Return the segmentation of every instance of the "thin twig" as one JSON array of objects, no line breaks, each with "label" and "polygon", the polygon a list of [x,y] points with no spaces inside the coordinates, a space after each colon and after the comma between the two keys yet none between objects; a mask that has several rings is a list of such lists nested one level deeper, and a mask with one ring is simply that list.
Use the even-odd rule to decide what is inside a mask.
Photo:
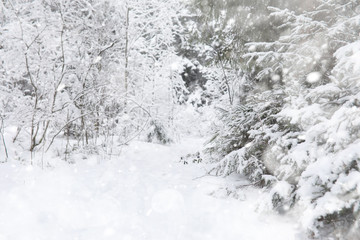
[{"label": "thin twig", "polygon": [[5,161],[7,161],[8,157],[9,157],[8,154],[7,146],[5,141],[4,132],[3,134],[4,126],[4,118],[3,120],[2,116],[0,116],[1,118],[1,123],[0,132],[1,136],[5,151],[6,157]]}]

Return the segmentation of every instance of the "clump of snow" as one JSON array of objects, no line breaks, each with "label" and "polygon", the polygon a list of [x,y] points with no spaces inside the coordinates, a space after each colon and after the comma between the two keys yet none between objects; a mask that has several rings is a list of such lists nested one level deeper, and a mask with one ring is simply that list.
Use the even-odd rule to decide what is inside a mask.
[{"label": "clump of snow", "polygon": [[312,83],[316,83],[320,81],[322,77],[322,74],[319,72],[311,72],[311,73],[307,75],[306,81],[309,83],[314,84]]},{"label": "clump of snow", "polygon": [[60,84],[57,89],[58,92],[60,92],[67,86],[64,84]]},{"label": "clump of snow", "polygon": [[271,81],[277,82],[281,80],[281,79],[280,75],[276,74],[275,74],[273,75],[272,75],[271,79],[273,80]]},{"label": "clump of snow", "polygon": [[101,56],[97,56],[94,60],[93,63],[95,64],[99,63],[102,59],[102,57]]},{"label": "clump of snow", "polygon": [[179,62],[173,62],[170,67],[171,67],[171,70],[174,71],[179,71],[180,72],[183,67],[180,63],[179,65]]},{"label": "clump of snow", "polygon": [[257,49],[256,45],[251,45],[248,50],[250,52],[255,52]]}]

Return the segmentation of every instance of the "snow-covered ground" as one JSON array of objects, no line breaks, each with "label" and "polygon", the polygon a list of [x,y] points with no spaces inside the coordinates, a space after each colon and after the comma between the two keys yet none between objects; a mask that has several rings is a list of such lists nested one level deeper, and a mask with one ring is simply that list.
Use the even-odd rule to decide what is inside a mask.
[{"label": "snow-covered ground", "polygon": [[27,167],[15,162],[0,164],[0,240],[50,240],[54,239],[89,240],[100,240],[104,239],[129,240],[147,239],[154,240],[199,240],[212,239],[221,240],[282,239],[287,240],[296,239],[297,232],[294,220],[270,214],[258,213],[254,210],[260,194],[255,188],[245,188],[238,190],[236,196],[228,197],[226,189],[243,182],[232,178],[203,177],[206,165],[200,164],[190,164],[186,165],[179,163],[180,156],[198,150],[202,140],[186,139],[183,143],[171,146],[164,146],[140,142],[134,142],[122,151],[121,158],[100,162],[94,159],[79,160],[73,165],[64,164],[55,168],[42,170],[36,167]]}]

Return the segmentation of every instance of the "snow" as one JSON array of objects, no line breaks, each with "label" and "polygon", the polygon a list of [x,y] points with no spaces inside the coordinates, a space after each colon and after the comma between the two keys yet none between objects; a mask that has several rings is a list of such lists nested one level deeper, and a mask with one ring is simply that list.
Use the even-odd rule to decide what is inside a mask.
[{"label": "snow", "polygon": [[277,82],[281,80],[281,76],[277,74],[274,74],[271,78],[272,81]]},{"label": "snow", "polygon": [[180,66],[182,65],[178,63],[180,62],[173,62],[171,65],[171,70],[174,71],[179,71],[180,72],[183,66]]},{"label": "snow", "polygon": [[322,76],[320,72],[311,72],[311,73],[307,75],[307,79],[306,79],[308,83],[312,83],[310,84],[316,83],[320,81]]},{"label": "snow", "polygon": [[93,64],[95,64],[99,63],[102,59],[102,57],[101,56],[97,56],[93,62]]},{"label": "snow", "polygon": [[255,52],[256,50],[256,45],[251,45],[248,50],[250,52]]},{"label": "snow", "polygon": [[285,240],[296,239],[297,230],[295,220],[269,213],[260,213],[255,211],[260,193],[255,187],[237,189],[237,197],[229,197],[227,189],[246,182],[234,176],[223,178],[207,176],[203,177],[207,166],[203,164],[192,164],[184,165],[179,162],[179,157],[188,153],[197,151],[201,147],[203,140],[188,138],[180,144],[165,146],[135,141],[123,149],[120,157],[98,162],[94,158],[80,159],[74,164],[61,164],[52,169],[43,170],[34,166],[25,166],[16,161],[4,163],[0,169],[0,240],[63,239],[91,240],[108,239],[125,239],[129,240],[146,239],[166,240],[173,239],[224,239],[228,240],[275,239]]},{"label": "snow", "polygon": [[66,86],[65,84],[60,84],[57,89],[57,92],[61,92]]}]

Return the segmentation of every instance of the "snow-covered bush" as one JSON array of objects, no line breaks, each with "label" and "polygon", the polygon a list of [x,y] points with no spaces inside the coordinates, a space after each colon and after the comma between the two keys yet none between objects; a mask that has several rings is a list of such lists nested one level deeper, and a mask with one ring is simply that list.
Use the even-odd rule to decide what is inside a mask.
[{"label": "snow-covered bush", "polygon": [[207,146],[206,152],[210,161],[220,163],[214,170],[221,175],[228,175],[234,172],[238,172],[247,176],[253,181],[263,185],[268,183],[263,176],[269,173],[271,167],[266,167],[265,162],[263,158],[268,145],[277,140],[278,136],[281,136],[281,127],[275,115],[281,110],[283,101],[282,100],[283,94],[281,90],[274,90],[255,95],[249,99],[247,104],[237,106],[228,111],[222,109],[221,125],[217,126],[213,136],[210,140]]},{"label": "snow-covered bush", "polygon": [[172,142],[173,142],[172,138],[170,137],[168,132],[167,131],[166,127],[162,125],[159,121],[155,120],[151,120],[148,128],[145,133],[147,142],[151,142],[164,144],[168,144]]}]

